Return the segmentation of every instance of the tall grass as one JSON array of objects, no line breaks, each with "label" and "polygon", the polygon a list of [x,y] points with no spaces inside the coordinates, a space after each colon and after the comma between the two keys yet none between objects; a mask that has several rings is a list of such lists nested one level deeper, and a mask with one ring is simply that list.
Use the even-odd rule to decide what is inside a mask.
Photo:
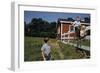
[{"label": "tall grass", "polygon": [[[52,60],[59,60],[74,59],[81,59],[80,56],[80,54],[75,51],[75,47],[67,44],[63,44],[62,42],[58,41],[55,39],[50,39],[48,43],[51,47],[51,52]],[[43,43],[43,38],[37,37],[25,37],[24,44],[24,59],[25,63],[27,61],[42,61],[43,59],[41,53],[41,48],[44,42]]]}]

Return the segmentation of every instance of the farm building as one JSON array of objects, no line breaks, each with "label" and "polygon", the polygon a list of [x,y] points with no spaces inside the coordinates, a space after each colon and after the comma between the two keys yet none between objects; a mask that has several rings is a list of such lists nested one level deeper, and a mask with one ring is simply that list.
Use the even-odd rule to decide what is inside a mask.
[{"label": "farm building", "polygon": [[[63,41],[63,40],[67,40],[74,39],[75,33],[75,29],[72,25],[74,21],[71,21],[63,20],[62,19],[58,21],[57,30],[57,35],[59,39]],[[90,30],[90,23],[87,23],[81,22],[81,25],[86,25],[84,26],[89,27],[88,29]]]}]

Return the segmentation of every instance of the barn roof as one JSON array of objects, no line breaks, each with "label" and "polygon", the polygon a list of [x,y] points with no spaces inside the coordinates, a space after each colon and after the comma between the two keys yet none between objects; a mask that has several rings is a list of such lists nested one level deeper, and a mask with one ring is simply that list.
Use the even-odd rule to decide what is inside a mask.
[{"label": "barn roof", "polygon": [[[67,24],[65,23],[71,23],[72,24],[75,20],[70,21],[66,19],[63,19],[59,18],[57,24],[57,29],[59,27],[61,23]],[[86,23],[82,21],[81,22],[82,25],[90,26],[90,23]]]},{"label": "barn roof", "polygon": [[[72,24],[74,22],[70,21],[60,21],[60,23],[71,23]],[[90,23],[87,23],[81,22],[81,24],[86,25],[90,25]]]}]

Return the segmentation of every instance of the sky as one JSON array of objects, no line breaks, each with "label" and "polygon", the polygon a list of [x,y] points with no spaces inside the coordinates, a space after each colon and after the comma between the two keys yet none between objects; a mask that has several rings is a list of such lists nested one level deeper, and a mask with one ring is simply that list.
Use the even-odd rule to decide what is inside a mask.
[{"label": "sky", "polygon": [[31,22],[32,18],[43,18],[41,19],[45,20],[49,22],[53,22],[56,21],[57,23],[58,18],[66,19],[70,17],[74,19],[78,16],[82,19],[85,17],[90,17],[90,14],[78,13],[69,13],[65,12],[67,13],[62,12],[64,13],[58,12],[49,12],[35,11],[24,11],[24,20],[27,24]]}]

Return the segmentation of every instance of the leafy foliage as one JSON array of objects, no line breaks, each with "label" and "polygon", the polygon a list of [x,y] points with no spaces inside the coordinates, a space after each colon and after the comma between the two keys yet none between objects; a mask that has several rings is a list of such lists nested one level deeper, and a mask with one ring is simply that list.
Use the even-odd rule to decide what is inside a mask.
[{"label": "leafy foliage", "polygon": [[25,25],[25,36],[29,36],[38,37],[48,37],[55,38],[56,36],[56,31],[57,33],[56,29],[57,31],[56,27],[57,23],[56,22],[52,22],[50,23],[40,18],[33,18],[31,22],[32,23],[26,24]]}]

